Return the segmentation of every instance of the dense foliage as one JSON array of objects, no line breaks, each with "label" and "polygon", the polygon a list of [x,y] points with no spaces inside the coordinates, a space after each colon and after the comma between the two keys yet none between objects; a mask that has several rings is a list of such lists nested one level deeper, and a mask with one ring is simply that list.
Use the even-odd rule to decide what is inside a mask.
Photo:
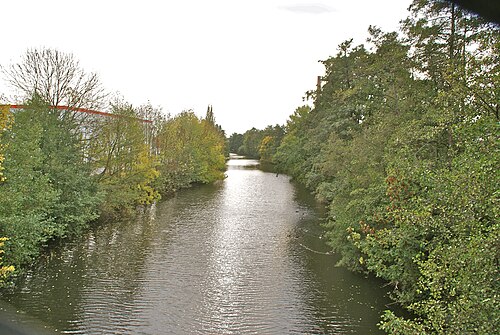
[{"label": "dense foliage", "polygon": [[[3,132],[10,128],[11,121],[11,117],[9,108],[6,106],[1,106],[0,104],[0,131]],[[4,181],[2,164],[4,160],[4,155],[3,153],[5,149],[5,145],[1,141],[0,143],[0,182]]]},{"label": "dense foliage", "polygon": [[[0,237],[0,287],[2,287],[9,276],[15,269],[12,265],[4,265],[3,261],[4,245],[6,240],[9,240],[5,237]],[[10,113],[9,109],[5,106],[0,106],[0,131],[6,131],[10,126]],[[2,142],[0,136],[0,183],[2,183],[5,179],[2,172],[3,168],[2,163],[4,159],[3,152],[5,146]]]},{"label": "dense foliage", "polygon": [[158,192],[151,187],[151,183],[158,175],[156,168],[156,158],[151,153],[146,138],[147,125],[138,120],[137,113],[131,105],[121,102],[116,102],[111,105],[112,114],[119,117],[107,118],[102,120],[94,132],[90,145],[91,164],[96,174],[101,189],[106,195],[102,205],[102,208],[106,214],[133,210],[133,206],[140,204],[149,204],[159,198]]},{"label": "dense foliage", "polygon": [[183,112],[164,123],[158,138],[158,157],[160,164],[159,170],[160,174],[158,189],[164,193],[174,192],[179,189],[194,183],[210,183],[224,178],[225,162],[225,135],[209,112],[205,119],[199,119],[193,112]]},{"label": "dense foliage", "polygon": [[5,181],[0,187],[0,234],[9,238],[5,245],[7,259],[16,265],[25,264],[38,254],[39,248],[50,240],[78,234],[87,223],[97,217],[101,194],[97,190],[97,183],[91,176],[89,167],[82,164],[82,153],[79,140],[75,133],[74,123],[71,118],[64,118],[59,111],[51,108],[36,98],[28,102],[26,108],[16,113],[12,127],[2,133],[2,143],[6,143],[4,167]]},{"label": "dense foliage", "polygon": [[[329,208],[328,220],[325,226],[328,243],[342,257],[340,264],[357,271],[370,272],[392,283],[394,299],[412,312],[413,318],[406,319],[388,311],[383,317],[381,328],[391,334],[493,334],[500,328],[499,297],[499,173],[500,31],[498,26],[488,23],[449,2],[417,0],[412,3],[410,17],[403,21],[401,33],[385,33],[371,26],[367,45],[354,45],[350,39],[339,46],[337,55],[322,62],[326,70],[318,90],[306,93],[314,101],[314,108],[298,107],[286,125],[286,133],[272,157],[278,169],[286,172],[309,187]],[[254,139],[256,131],[252,129],[243,136],[242,153],[255,153]],[[259,146],[265,148],[267,144],[262,135]]]},{"label": "dense foliage", "polygon": [[255,128],[248,130],[243,134],[233,133],[229,138],[229,148],[230,152],[249,157],[260,159],[263,161],[273,163],[275,154],[277,149],[280,144],[285,132],[284,127],[278,125],[273,126],[269,126],[262,130],[259,130]]},{"label": "dense foliage", "polygon": [[[103,97],[97,78],[94,74],[78,100],[78,105],[55,108],[45,96],[38,94],[41,86],[44,93],[55,91],[60,93],[61,99],[69,98],[68,91],[50,85],[73,80],[75,71],[83,78],[87,78],[70,56],[51,50],[36,51],[30,50],[25,61],[34,63],[12,68],[26,69],[27,78],[11,76],[10,80],[19,84],[20,92],[27,94],[23,109],[12,110],[8,104],[0,107],[0,285],[4,282],[8,274],[34,261],[42,249],[51,242],[78,235],[98,218],[112,218],[133,214],[138,206],[148,205],[159,199],[161,194],[167,194],[195,183],[210,183],[224,178],[226,145],[225,134],[216,123],[211,106],[205,118],[198,118],[191,112],[185,112],[173,118],[164,116],[160,110],[148,105],[135,107],[117,98],[109,104],[107,114],[77,110],[89,99],[88,107],[104,103],[90,98]],[[29,69],[41,67],[58,69],[57,82],[43,71],[32,74]],[[44,56],[59,55],[53,59],[44,59]],[[88,93],[94,88],[96,94]],[[69,73],[67,79],[62,73]]]}]

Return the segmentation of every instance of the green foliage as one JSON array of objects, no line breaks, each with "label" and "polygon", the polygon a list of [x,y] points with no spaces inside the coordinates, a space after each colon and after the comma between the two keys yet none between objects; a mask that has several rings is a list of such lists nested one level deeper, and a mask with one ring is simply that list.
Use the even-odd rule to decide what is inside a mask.
[{"label": "green foliage", "polygon": [[265,136],[261,131],[255,128],[253,128],[243,133],[243,145],[239,148],[238,153],[251,158],[260,158],[259,150],[261,142]]},{"label": "green foliage", "polygon": [[233,133],[229,138],[228,140],[229,150],[232,153],[236,153],[236,154],[240,153],[240,149],[243,145],[243,134]]},{"label": "green foliage", "polygon": [[17,265],[30,262],[32,258],[37,255],[40,245],[47,241],[53,234],[61,235],[62,231],[58,230],[56,225],[48,212],[48,208],[52,207],[57,202],[58,192],[51,186],[49,177],[43,173],[43,155],[41,147],[43,132],[43,128],[34,111],[29,109],[18,112],[15,117],[15,122],[11,130],[3,134],[4,138],[8,145],[6,152],[5,170],[6,182],[0,186],[0,207],[2,211],[0,218],[0,227],[3,236],[16,236],[6,245],[6,255],[9,260]]},{"label": "green foliage", "polygon": [[[16,111],[14,125],[7,127],[7,113],[2,113],[2,126],[1,141],[5,156],[3,164],[5,179],[0,186],[0,235],[9,237],[5,244],[5,260],[17,268],[32,262],[49,241],[77,235],[92,221],[98,218],[100,213],[110,216],[134,213],[136,206],[150,204],[159,199],[159,190],[168,193],[194,183],[208,183],[224,178],[225,160],[225,135],[216,122],[212,113],[209,119],[198,119],[191,113],[186,113],[167,121],[148,105],[137,108],[119,101],[112,105],[113,116],[101,117],[92,122],[86,121],[89,127],[82,133],[81,120],[75,119],[75,114],[50,107],[35,96],[23,109]],[[151,116],[155,123],[144,123],[140,117]]]},{"label": "green foliage", "polygon": [[274,157],[279,146],[284,136],[285,131],[283,126],[278,125],[273,126],[269,126],[262,130],[254,128],[247,131],[243,134],[238,134],[236,133],[232,134],[229,140],[230,151],[242,155],[252,158],[256,158],[267,163],[274,163]]},{"label": "green foliage", "polygon": [[[419,189],[424,188],[425,192],[411,192],[406,202],[398,204],[399,208],[388,215],[398,226],[390,231],[398,243],[404,238],[420,248],[390,248],[394,255],[409,253],[412,259],[402,265],[403,270],[412,267],[416,272],[412,277],[412,290],[404,290],[410,310],[421,317],[427,333],[448,334],[464,333],[491,334],[498,328],[500,320],[498,309],[498,247],[499,233],[498,210],[498,190],[500,186],[500,179],[496,170],[499,164],[498,131],[498,121],[486,116],[477,120],[460,124],[454,130],[454,153],[449,164],[417,174],[411,170],[422,170],[419,166],[407,167]],[[380,248],[380,241],[368,248],[375,256]],[[389,258],[386,263],[394,262]]]},{"label": "green foliage", "polygon": [[7,131],[11,126],[11,121],[12,117],[9,108],[9,106],[5,105],[0,105],[0,182],[4,181],[2,162],[4,161],[4,157],[3,153],[5,149],[5,145],[2,141],[3,135],[2,137],[3,132]]},{"label": "green foliage", "polygon": [[92,220],[98,216],[97,206],[101,200],[95,181],[91,177],[88,169],[82,162],[79,138],[75,132],[74,123],[62,116],[60,111],[51,109],[36,97],[24,109],[16,113],[13,127],[2,134],[2,139],[7,145],[5,152],[5,181],[0,187],[0,233],[11,238],[6,243],[6,259],[16,266],[31,262],[38,254],[40,248],[50,240],[77,234]]},{"label": "green foliage", "polygon": [[259,145],[259,156],[261,161],[269,163],[275,163],[274,158],[278,148],[280,146],[285,133],[284,127],[279,125],[269,126],[262,130],[263,137]]},{"label": "green foliage", "polygon": [[169,193],[188,186],[194,183],[210,183],[224,178],[225,164],[225,135],[214,122],[213,115],[208,119],[199,120],[193,112],[184,112],[166,121],[159,136],[160,162],[160,177],[157,184],[159,190],[163,193]]},{"label": "green foliage", "polygon": [[[2,164],[4,158],[3,154],[4,146],[1,141],[3,137],[3,132],[10,128],[10,121],[11,117],[10,112],[8,106],[0,106],[0,183],[2,183],[5,179],[2,172],[3,169]],[[4,265],[2,260],[4,251],[3,249],[5,241],[9,239],[5,237],[0,237],[0,288],[4,286],[6,281],[11,273],[16,269],[12,265],[8,266]]]},{"label": "green foliage", "polygon": [[[24,94],[36,94],[11,116],[9,105],[0,106],[0,237],[0,254],[5,253],[5,263],[15,265],[17,270],[35,260],[41,249],[51,241],[78,235],[93,221],[100,217],[132,214],[137,207],[151,204],[160,198],[160,193],[170,193],[194,183],[210,183],[224,178],[225,160],[228,150],[224,131],[216,124],[213,109],[209,106],[205,119],[199,119],[192,113],[184,113],[173,119],[165,118],[159,109],[147,104],[136,108],[120,100],[111,103],[110,114],[83,112],[74,107],[99,105],[105,95],[95,74],[86,75],[71,55],[62,54],[55,50],[28,50],[22,64],[13,65],[4,72],[8,80]],[[14,269],[13,266],[4,266],[0,256],[0,286]],[[69,107],[63,110],[57,104],[65,101]]]},{"label": "green foliage", "polygon": [[198,146],[200,150],[197,161],[199,166],[199,170],[196,182],[207,183],[211,183],[218,180],[224,179],[226,149],[226,141],[224,132],[213,122],[209,119],[201,119],[202,136],[199,140]]},{"label": "green foliage", "polygon": [[0,239],[0,288],[2,288],[9,277],[15,270],[15,267],[11,265],[7,266],[3,265],[3,261],[2,261],[4,250],[3,251],[4,243],[9,239],[4,237]]},{"label": "green foliage", "polygon": [[293,115],[292,114],[285,128],[286,134],[283,139],[274,156],[274,160],[276,161],[278,170],[285,171],[295,178],[304,183],[304,175],[301,173],[307,170],[309,159],[312,155],[312,152],[306,147],[310,142],[307,137],[309,121],[311,116],[310,113],[311,110],[309,106],[303,106],[296,109]]},{"label": "green foliage", "polygon": [[403,24],[404,37],[400,38],[397,33],[384,33],[376,27],[369,27],[369,47],[352,45],[352,39],[341,43],[336,56],[323,61],[326,69],[320,89],[306,93],[314,100],[314,108],[300,107],[289,119],[284,137],[273,158],[280,169],[306,185],[329,207],[329,218],[325,224],[327,241],[341,257],[340,264],[358,271],[371,272],[393,284],[393,298],[412,312],[414,319],[404,319],[388,311],[379,326],[390,334],[492,334],[499,328],[498,295],[499,186],[498,161],[500,56],[499,28],[484,22],[449,2],[418,0],[412,4],[412,14]]},{"label": "green foliage", "polygon": [[156,168],[157,162],[155,157],[150,152],[143,123],[138,118],[138,113],[131,105],[118,101],[112,105],[112,112],[117,117],[109,117],[101,121],[97,134],[92,142],[91,149],[92,164],[94,171],[98,171],[98,178],[100,189],[106,194],[102,209],[106,215],[117,213],[123,213],[132,212],[137,205],[152,203],[159,198],[159,194],[152,186],[153,181],[159,176]]}]

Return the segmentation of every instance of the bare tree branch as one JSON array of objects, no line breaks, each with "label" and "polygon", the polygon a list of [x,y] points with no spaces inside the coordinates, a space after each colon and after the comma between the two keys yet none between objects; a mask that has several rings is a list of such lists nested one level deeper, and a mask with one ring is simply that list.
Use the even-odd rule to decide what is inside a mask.
[{"label": "bare tree branch", "polygon": [[102,107],[107,96],[96,73],[86,73],[80,66],[78,61],[74,58],[72,54],[68,54],[52,49],[28,49],[19,63],[4,67],[0,67],[1,71],[5,76],[8,83],[15,89],[26,99],[31,98],[35,93],[51,105],[65,105],[74,108],[79,108],[98,109]]}]

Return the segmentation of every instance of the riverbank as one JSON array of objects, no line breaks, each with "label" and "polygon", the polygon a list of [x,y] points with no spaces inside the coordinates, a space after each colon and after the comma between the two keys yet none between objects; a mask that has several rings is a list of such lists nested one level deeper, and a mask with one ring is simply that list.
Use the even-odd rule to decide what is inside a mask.
[{"label": "riverbank", "polygon": [[328,218],[324,224],[328,244],[341,258],[338,264],[360,273],[370,273],[385,280],[393,290],[392,298],[416,317],[409,317],[388,311],[382,315],[381,328],[390,334],[494,334],[500,327],[498,265],[498,242],[500,238],[499,204],[500,175],[498,90],[492,89],[500,86],[500,29],[451,1],[418,1],[412,3],[409,14],[398,31],[385,32],[376,27],[368,27],[368,43],[356,45],[349,36],[339,45],[337,54],[321,61],[325,68],[316,88],[306,93],[307,101],[290,115],[285,127],[269,126],[261,130],[253,128],[242,134],[232,134],[229,147],[275,162],[279,171],[288,174],[308,187],[318,199],[328,205]]},{"label": "riverbank", "polygon": [[213,122],[213,113],[209,119],[199,118],[191,112],[182,113],[172,118],[163,117],[148,109],[149,116],[155,116],[154,121],[145,120],[142,108],[135,108],[125,103],[116,103],[106,117],[95,120],[83,119],[75,111],[51,107],[37,96],[19,108],[11,112],[7,105],[1,107],[2,115],[7,115],[7,122],[0,133],[2,161],[0,181],[0,237],[6,237],[1,262],[0,287],[15,268],[18,273],[36,261],[41,251],[65,240],[73,239],[85,233],[93,222],[113,220],[134,215],[138,206],[147,206],[158,200],[161,194],[167,195],[197,183],[208,184],[224,178],[225,162],[225,138],[220,127]]}]

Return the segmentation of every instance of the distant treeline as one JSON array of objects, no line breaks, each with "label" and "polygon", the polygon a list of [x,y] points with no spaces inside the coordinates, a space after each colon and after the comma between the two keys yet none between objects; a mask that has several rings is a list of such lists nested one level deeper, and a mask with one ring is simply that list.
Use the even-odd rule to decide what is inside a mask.
[{"label": "distant treeline", "polygon": [[[242,135],[232,134],[230,149],[274,161],[278,170],[286,172],[309,187],[329,208],[328,220],[325,225],[328,244],[342,257],[340,264],[357,271],[372,273],[392,284],[392,297],[411,312],[412,318],[404,318],[388,311],[383,315],[380,328],[391,334],[496,334],[500,328],[500,245],[499,226],[500,154],[499,150],[500,76],[500,31],[498,26],[486,22],[449,2],[417,0],[411,5],[411,15],[402,22],[401,32],[386,33],[375,27],[369,27],[368,45],[354,45],[350,39],[339,46],[337,55],[322,62],[326,69],[316,90],[306,93],[315,105],[298,107],[286,124],[285,134],[260,131],[253,129]],[[273,144],[271,158],[263,154],[268,142]],[[261,134],[260,144],[255,145],[256,134]]]},{"label": "distant treeline", "polygon": [[243,134],[234,133],[229,137],[228,142],[229,151],[241,155],[251,158],[261,159],[263,161],[272,162],[274,155],[282,140],[285,134],[285,127],[279,125],[273,126],[269,126],[262,130],[260,130],[253,128],[247,131]]},{"label": "distant treeline", "polygon": [[[4,250],[0,264],[0,284],[14,271],[32,263],[49,242],[79,235],[96,219],[115,218],[132,215],[138,206],[150,204],[167,194],[195,183],[209,183],[224,178],[226,147],[225,134],[217,124],[210,105],[205,118],[198,118],[190,110],[171,118],[148,104],[136,108],[121,99],[107,99],[95,75],[83,72],[71,55],[48,49],[38,50],[28,50],[22,62],[11,67],[2,67],[3,74],[26,98],[22,108],[14,110],[8,105],[0,106],[0,237],[0,249]],[[95,108],[103,104],[110,115],[97,115],[78,112],[79,107]],[[62,105],[69,106],[66,110],[50,107]]]}]

